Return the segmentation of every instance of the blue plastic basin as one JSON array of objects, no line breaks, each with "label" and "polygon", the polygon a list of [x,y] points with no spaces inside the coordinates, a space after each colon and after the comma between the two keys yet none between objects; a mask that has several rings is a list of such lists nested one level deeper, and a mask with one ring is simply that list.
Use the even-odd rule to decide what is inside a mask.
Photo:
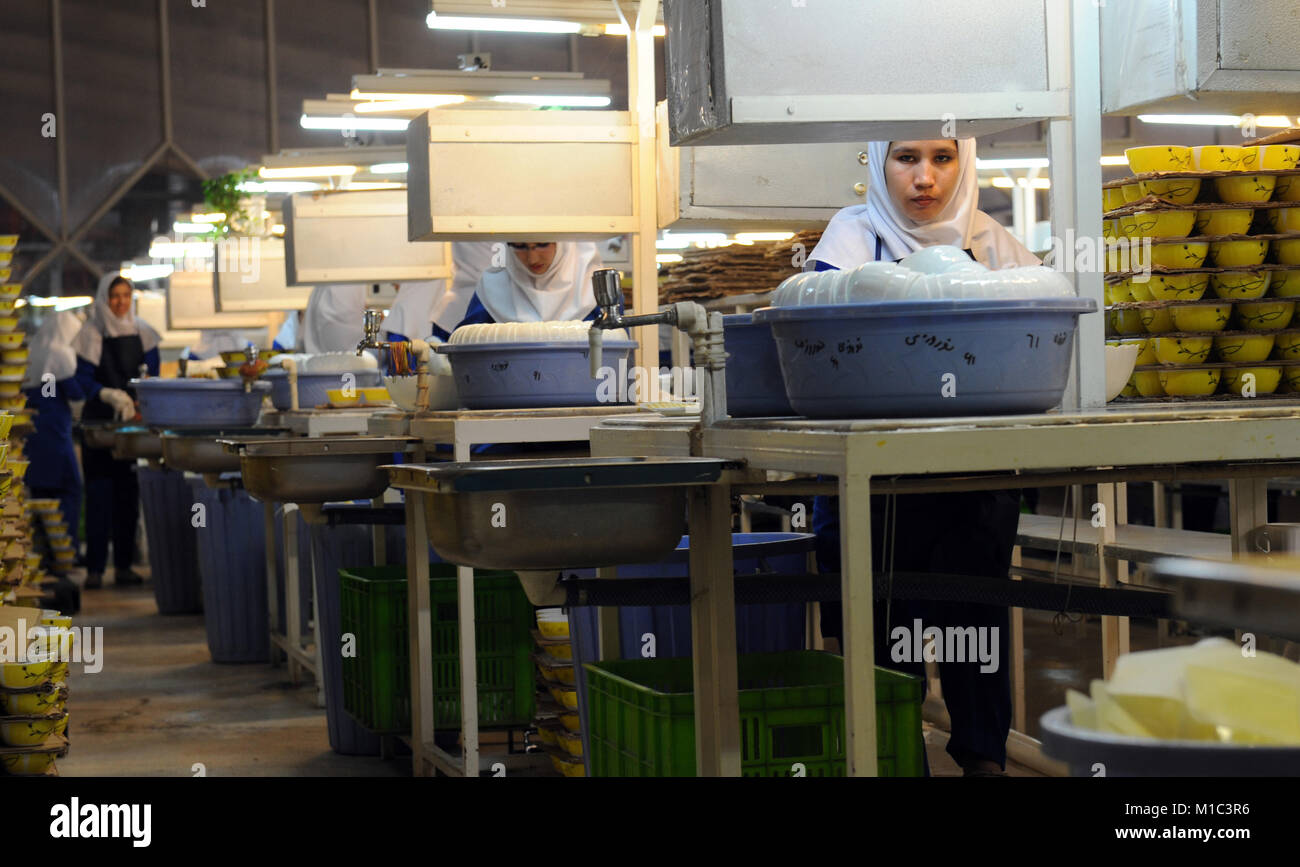
[{"label": "blue plastic basin", "polygon": [[[360,370],[347,373],[338,372],[322,373],[298,373],[299,409],[308,409],[329,403],[328,390],[345,388],[350,383],[355,388],[382,386],[382,374],[377,370]],[[266,373],[265,378],[271,385],[271,400],[277,410],[291,410],[291,396],[287,372],[281,370]],[[344,377],[356,377],[349,381]]]},{"label": "blue plastic basin", "polygon": [[266,383],[254,383],[252,392],[246,392],[241,380],[164,379],[131,380],[139,401],[139,407],[145,426],[157,428],[176,428],[205,427],[217,425],[252,426],[257,421],[263,400],[272,387]]},{"label": "blue plastic basin", "polygon": [[777,348],[769,323],[754,324],[752,314],[731,314],[723,317],[725,332],[727,408],[729,415],[736,417],[788,416],[795,414],[787,397]]},{"label": "blue plastic basin", "polygon": [[592,406],[628,402],[629,388],[618,389],[619,370],[625,371],[630,379],[629,356],[636,345],[636,341],[607,339],[603,343],[603,366],[608,374],[598,379],[591,377],[588,344],[553,341],[546,342],[439,345],[436,351],[447,356],[451,364],[460,404],[467,409],[494,409]]},{"label": "blue plastic basin", "polygon": [[841,418],[953,416],[1042,412],[1058,404],[1066,387],[1078,315],[1097,310],[1092,299],[1061,298],[1021,300],[966,299],[874,302],[766,308],[754,312],[755,323],[770,323],[778,349],[787,395],[795,411],[806,417]]}]

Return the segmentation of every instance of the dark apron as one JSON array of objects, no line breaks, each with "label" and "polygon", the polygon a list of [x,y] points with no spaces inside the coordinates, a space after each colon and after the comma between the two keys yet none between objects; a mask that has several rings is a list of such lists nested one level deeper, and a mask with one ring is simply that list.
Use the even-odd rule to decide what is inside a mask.
[{"label": "dark apron", "polygon": [[[891,564],[894,571],[996,577],[1007,578],[1019,520],[1020,491],[1015,490],[899,495],[892,502],[882,495],[871,496],[873,568],[878,580],[886,580]],[[975,664],[941,663],[940,670],[944,698],[954,726],[947,750],[960,763],[977,757],[1003,764],[1011,714],[1009,612],[1005,607],[953,602],[895,601],[875,601],[876,665],[924,677],[924,663],[895,663],[890,656],[892,628],[900,625],[912,628],[917,618],[927,627],[999,627],[999,669],[984,675]],[[838,572],[840,563],[840,532],[837,497],[816,497],[813,518],[819,571]],[[842,637],[841,603],[822,602],[822,635]],[[893,508],[894,530],[885,538],[886,512]],[[879,262],[883,244],[877,238],[876,257]]]},{"label": "dark apron", "polygon": [[[95,373],[95,379],[103,387],[114,388],[125,391],[134,398],[135,394],[129,384],[131,379],[138,378],[146,354],[139,334],[113,338],[105,336],[102,341],[101,357]],[[97,395],[87,401],[83,411],[83,420],[114,420],[113,408]]]}]

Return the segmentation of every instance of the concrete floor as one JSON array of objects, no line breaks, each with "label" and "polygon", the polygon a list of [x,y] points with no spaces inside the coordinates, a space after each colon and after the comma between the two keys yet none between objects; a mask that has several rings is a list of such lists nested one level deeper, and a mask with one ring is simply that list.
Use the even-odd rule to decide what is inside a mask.
[{"label": "concrete floor", "polygon": [[[210,661],[202,616],[158,616],[150,583],[123,590],[112,586],[84,593],[79,626],[104,626],[104,664],[101,672],[89,675],[72,666],[69,702],[71,751],[57,765],[62,776],[193,776],[200,762],[209,776],[401,776],[410,774],[409,760],[340,756],[330,749],[324,710],[315,706],[316,691],[310,677],[297,687],[289,682],[286,668],[266,665],[217,665]],[[1095,621],[1057,628],[1050,613],[1026,612],[1026,628],[1029,735],[1037,737],[1040,714],[1063,703],[1067,687],[1086,691],[1089,679],[1100,676],[1100,629]],[[927,723],[925,729],[928,756],[934,776],[959,776],[960,770],[945,753],[947,733]],[[1133,650],[1157,646],[1154,627],[1133,623]],[[1037,776],[1035,771],[1012,763],[1007,772],[1013,776]],[[72,575],[81,584],[84,574]]]},{"label": "concrete floor", "polygon": [[[210,660],[202,615],[161,617],[157,612],[150,583],[139,587],[85,591],[78,626],[103,626],[103,669],[91,675],[71,666],[69,704],[69,754],[57,762],[60,776],[195,776],[201,763],[208,776],[400,776],[410,774],[409,760],[340,756],[329,748],[325,711],[315,706],[316,691],[310,679],[298,687],[289,682],[286,668],[266,665],[216,665]],[[74,574],[73,579],[80,584],[85,575]]]}]

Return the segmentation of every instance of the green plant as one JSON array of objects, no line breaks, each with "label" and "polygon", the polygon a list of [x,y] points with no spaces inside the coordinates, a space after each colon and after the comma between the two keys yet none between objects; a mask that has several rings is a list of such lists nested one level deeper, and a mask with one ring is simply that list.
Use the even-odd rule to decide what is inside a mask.
[{"label": "green plant", "polygon": [[213,225],[212,235],[213,239],[228,235],[234,226],[246,222],[249,218],[243,207],[243,201],[248,194],[239,189],[240,185],[257,176],[255,170],[242,170],[203,181],[202,188],[206,205],[213,211],[225,214],[224,221]]}]

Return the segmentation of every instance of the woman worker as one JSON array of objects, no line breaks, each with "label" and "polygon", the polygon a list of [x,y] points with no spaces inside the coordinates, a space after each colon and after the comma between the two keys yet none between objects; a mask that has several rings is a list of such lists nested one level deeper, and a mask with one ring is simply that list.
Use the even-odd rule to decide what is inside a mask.
[{"label": "woman worker", "polygon": [[[159,333],[133,314],[133,286],[115,271],[102,278],[90,316],[72,343],[77,356],[76,380],[87,400],[82,416],[85,421],[128,421],[136,417],[135,401],[128,383],[145,369],[149,376],[159,376]],[[139,490],[132,460],[115,460],[109,450],[83,448],[82,458],[86,487],[87,549],[87,589],[101,587],[112,535],[116,585],[138,584],[143,580],[132,570],[139,505]]]},{"label": "woman worker", "polygon": [[75,378],[78,358],[71,345],[83,325],[81,319],[72,311],[49,313],[31,340],[28,368],[22,385],[30,407],[36,410],[34,421],[36,432],[25,443],[30,464],[25,480],[34,497],[59,499],[75,549],[79,547],[78,531],[81,511],[82,482],[72,435],[73,418],[86,398]]},{"label": "woman worker", "polygon": [[355,351],[357,344],[364,338],[364,321],[367,287],[359,284],[317,285],[311,292],[303,318],[301,335],[304,351],[309,354]]},{"label": "woman worker", "polygon": [[[848,269],[875,260],[896,261],[926,246],[949,245],[963,249],[976,261],[992,269],[1042,264],[979,207],[974,140],[946,140],[873,142],[868,145],[870,180],[867,203],[841,210],[829,224],[808,263],[808,270]],[[887,541],[884,531],[888,505],[882,496],[872,496],[873,570],[879,575],[890,562],[894,571],[1004,577],[1008,575],[1019,513],[1018,490],[897,496],[892,512],[894,529]],[[998,627],[1000,666],[993,672],[981,673],[979,663],[940,662],[942,692],[951,719],[952,735],[946,749],[968,776],[1003,776],[1011,714],[1008,609],[963,603],[891,601],[875,603],[876,664],[924,676],[924,662],[896,663],[891,658],[891,630],[901,625],[913,631],[916,619],[925,627]],[[840,535],[837,498],[818,497],[814,506],[814,529],[817,534],[819,569],[839,571]],[[842,632],[840,603],[824,604],[823,633],[839,638]]]},{"label": "woman worker", "polygon": [[504,267],[489,269],[483,272],[460,325],[593,319],[599,314],[591,281],[592,274],[603,266],[595,243],[583,242],[510,243]]},{"label": "woman worker", "polygon": [[408,342],[411,337],[433,337],[445,342],[454,326],[462,320],[482,274],[491,266],[495,244],[491,242],[457,242],[452,244],[452,259],[453,275],[450,286],[444,281],[404,284],[399,288],[397,300],[384,324],[389,342]]}]

